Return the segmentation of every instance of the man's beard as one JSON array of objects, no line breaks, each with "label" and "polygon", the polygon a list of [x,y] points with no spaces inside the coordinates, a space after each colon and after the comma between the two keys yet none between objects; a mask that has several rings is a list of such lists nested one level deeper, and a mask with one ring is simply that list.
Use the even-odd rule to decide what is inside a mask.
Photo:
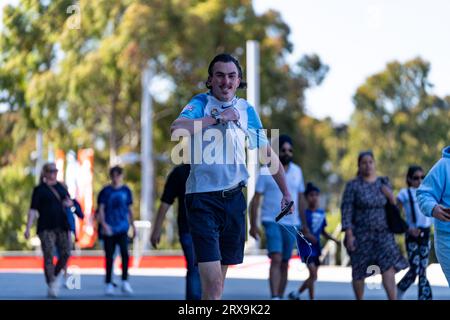
[{"label": "man's beard", "polygon": [[280,162],[284,165],[288,165],[292,160],[292,156],[287,155],[284,155],[279,157],[280,158]]}]

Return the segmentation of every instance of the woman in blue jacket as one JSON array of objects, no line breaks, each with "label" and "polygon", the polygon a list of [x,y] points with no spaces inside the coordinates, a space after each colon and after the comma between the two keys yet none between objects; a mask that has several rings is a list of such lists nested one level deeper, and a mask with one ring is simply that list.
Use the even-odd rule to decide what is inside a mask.
[{"label": "woman in blue jacket", "polygon": [[449,284],[450,284],[450,146],[447,146],[442,152],[442,157],[432,168],[417,191],[417,198],[421,210],[425,215],[435,217],[435,247],[436,255]]}]

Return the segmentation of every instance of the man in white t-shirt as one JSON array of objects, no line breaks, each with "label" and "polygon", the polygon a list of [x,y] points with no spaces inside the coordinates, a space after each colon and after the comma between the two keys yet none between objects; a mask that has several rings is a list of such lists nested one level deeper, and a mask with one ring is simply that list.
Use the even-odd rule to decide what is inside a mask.
[{"label": "man in white t-shirt", "polygon": [[221,299],[228,266],[242,263],[243,259],[246,231],[246,202],[242,189],[246,185],[249,175],[246,168],[245,145],[247,140],[250,149],[258,149],[259,153],[271,159],[271,176],[276,182],[283,195],[278,204],[278,212],[292,200],[286,184],[283,166],[279,165],[278,157],[271,157],[273,151],[268,142],[259,117],[254,108],[245,100],[236,95],[236,90],[245,88],[245,83],[242,78],[242,69],[237,59],[228,54],[218,54],[209,64],[206,85],[210,91],[196,95],[191,99],[171,126],[172,137],[188,137],[191,146],[190,153],[190,173],[186,183],[186,193],[185,200],[189,229],[192,236],[196,259],[198,263],[202,289],[202,299]]},{"label": "man in white t-shirt", "polygon": [[250,205],[250,214],[251,224],[250,235],[256,239],[258,239],[260,232],[258,226],[258,209],[262,196],[261,219],[265,232],[268,254],[271,260],[269,280],[272,299],[282,299],[287,284],[288,266],[292,251],[296,243],[296,230],[301,226],[300,214],[303,214],[303,193],[305,189],[303,176],[301,168],[292,162],[293,152],[293,146],[291,138],[286,135],[279,136],[279,158],[284,167],[288,189],[294,200],[294,213],[285,217],[278,223],[274,221],[279,211],[279,205],[282,195],[278,187],[271,177],[267,167],[262,167],[256,184],[255,193]]}]

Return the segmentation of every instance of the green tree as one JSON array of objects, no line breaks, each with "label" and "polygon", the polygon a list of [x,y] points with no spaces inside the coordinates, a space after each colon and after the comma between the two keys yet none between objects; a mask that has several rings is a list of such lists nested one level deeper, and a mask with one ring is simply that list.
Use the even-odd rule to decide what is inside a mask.
[{"label": "green tree", "polygon": [[419,57],[404,63],[395,61],[387,64],[386,69],[368,78],[365,83],[358,88],[354,96],[355,110],[350,122],[348,132],[348,148],[346,154],[341,163],[340,172],[345,179],[353,178],[356,168],[356,158],[359,151],[369,149],[374,151],[380,173],[389,176],[397,189],[405,185],[404,178],[408,165],[415,164],[422,165],[426,171],[440,156],[441,149],[448,144],[450,133],[447,128],[447,120],[450,115],[450,106],[448,97],[444,99],[432,94],[431,90],[432,86],[428,79],[430,68],[430,64]]},{"label": "green tree", "polygon": [[[298,126],[302,121],[304,106],[304,91],[308,88],[320,84],[328,69],[316,55],[304,56],[294,68],[287,63],[286,56],[292,52],[292,45],[288,40],[290,30],[278,12],[271,10],[259,15],[255,13],[250,0],[186,0],[117,0],[79,1],[81,20],[80,28],[71,28],[72,17],[66,10],[74,3],[69,0],[42,1],[36,0],[20,0],[17,5],[9,5],[4,10],[0,42],[0,103],[5,103],[10,107],[1,119],[11,119],[7,126],[0,129],[2,137],[11,135],[12,139],[0,141],[2,171],[14,176],[15,168],[24,168],[24,176],[17,176],[17,180],[8,180],[11,185],[32,174],[32,170],[25,170],[33,165],[30,155],[34,147],[34,134],[37,128],[43,129],[46,142],[63,149],[95,148],[95,192],[107,181],[107,168],[117,155],[126,152],[140,152],[140,128],[141,72],[149,60],[154,64],[155,82],[168,84],[154,99],[154,124],[153,139],[156,163],[156,191],[159,193],[170,163],[169,125],[194,94],[206,90],[207,65],[214,54],[227,51],[238,57],[243,64],[245,74],[245,42],[249,39],[259,40],[261,51],[261,102],[264,126],[268,128],[279,128],[293,136],[298,134]],[[308,146],[308,153],[325,158],[317,162],[305,158],[306,171],[319,176],[326,157],[323,149],[315,144],[322,142],[322,125],[314,121],[303,120],[305,126],[310,124],[316,129],[301,131],[297,139],[299,146]],[[137,196],[140,190],[140,165],[127,165],[127,181]],[[25,213],[27,204],[22,201],[18,211]],[[5,220],[10,219],[12,212],[5,213]],[[26,184],[25,192],[31,193],[31,187]],[[135,213],[140,205],[135,201]],[[10,200],[8,207],[15,207]]]}]

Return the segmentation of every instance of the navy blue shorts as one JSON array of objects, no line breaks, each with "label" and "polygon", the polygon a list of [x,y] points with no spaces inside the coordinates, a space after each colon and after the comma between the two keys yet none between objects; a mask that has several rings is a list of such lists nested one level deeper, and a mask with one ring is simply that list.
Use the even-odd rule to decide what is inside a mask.
[{"label": "navy blue shorts", "polygon": [[245,239],[246,235],[246,200],[241,190],[232,195],[224,197],[218,193],[200,193],[186,194],[185,200],[187,211],[189,229],[192,236],[197,262],[202,262],[221,261],[221,265],[227,265],[240,264],[243,260]]}]

